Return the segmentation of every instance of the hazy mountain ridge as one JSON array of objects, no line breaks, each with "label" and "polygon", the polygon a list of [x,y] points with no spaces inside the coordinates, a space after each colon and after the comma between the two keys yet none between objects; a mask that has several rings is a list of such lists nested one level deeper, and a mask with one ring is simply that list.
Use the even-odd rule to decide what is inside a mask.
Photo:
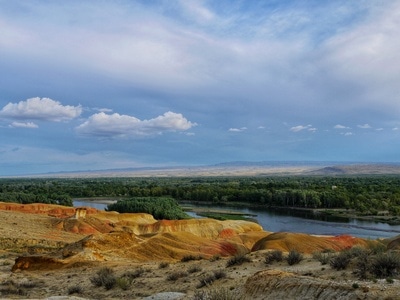
[{"label": "hazy mountain ridge", "polygon": [[391,175],[400,174],[400,163],[365,163],[335,162],[301,161],[263,161],[259,162],[235,161],[201,166],[176,166],[144,167],[96,170],[64,171],[41,174],[30,174],[15,176],[11,177],[176,177],[187,177],[218,176],[289,176],[293,175],[312,176],[324,175],[328,176],[345,175]]}]

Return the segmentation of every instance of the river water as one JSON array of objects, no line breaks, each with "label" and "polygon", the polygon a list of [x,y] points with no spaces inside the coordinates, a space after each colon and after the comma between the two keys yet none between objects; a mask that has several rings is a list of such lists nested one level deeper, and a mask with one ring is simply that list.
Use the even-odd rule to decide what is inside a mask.
[{"label": "river water", "polygon": [[[351,219],[345,218],[338,218],[327,216],[321,216],[315,215],[309,212],[291,211],[264,210],[243,208],[220,206],[206,206],[196,206],[196,207],[227,211],[228,210],[257,216],[253,217],[266,231],[277,232],[298,232],[310,234],[325,235],[337,235],[346,234],[363,238],[372,239],[393,237],[400,234],[400,225],[394,225],[366,220]],[[86,206],[93,207],[100,210],[107,208],[106,202],[77,200],[73,201],[75,207],[80,206]],[[194,217],[200,217],[193,213],[188,213]]]}]

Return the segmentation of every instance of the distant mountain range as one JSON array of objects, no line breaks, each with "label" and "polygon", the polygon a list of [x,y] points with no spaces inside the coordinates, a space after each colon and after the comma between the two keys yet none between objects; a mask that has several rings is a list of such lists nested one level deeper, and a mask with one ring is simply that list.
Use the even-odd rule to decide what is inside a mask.
[{"label": "distant mountain range", "polygon": [[304,161],[263,161],[259,162],[237,161],[232,162],[226,162],[212,165],[196,166],[147,167],[129,168],[114,169],[59,172],[30,175],[26,175],[21,177],[117,177],[176,177],[183,176],[187,177],[206,176],[289,176],[293,175],[314,176],[329,176],[352,175],[381,175],[400,174],[400,163],[371,163],[349,162],[326,162]]}]

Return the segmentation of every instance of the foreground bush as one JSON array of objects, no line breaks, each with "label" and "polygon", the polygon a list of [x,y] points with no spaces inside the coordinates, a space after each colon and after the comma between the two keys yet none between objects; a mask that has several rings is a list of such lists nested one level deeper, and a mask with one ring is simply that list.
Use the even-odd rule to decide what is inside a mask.
[{"label": "foreground bush", "polygon": [[167,278],[168,281],[175,281],[179,279],[180,278],[186,277],[188,274],[187,272],[181,271],[178,271],[174,272],[168,275]]},{"label": "foreground bush", "polygon": [[104,267],[97,272],[96,275],[90,278],[91,283],[99,287],[103,286],[108,290],[112,289],[115,285],[117,281],[117,280],[112,269],[107,267]]},{"label": "foreground bush", "polygon": [[73,286],[69,287],[67,293],[68,291],[68,295],[77,294],[82,294],[83,292],[83,288],[81,286],[77,285],[75,286]]},{"label": "foreground bush", "polygon": [[299,252],[296,250],[290,250],[287,257],[286,258],[287,263],[290,265],[292,265],[300,263],[303,259],[303,255]]},{"label": "foreground bush", "polygon": [[370,259],[371,253],[366,251],[365,252],[361,254],[356,258],[355,267],[354,273],[361,279],[367,279],[368,275],[368,272],[370,268]]},{"label": "foreground bush", "polygon": [[381,278],[390,277],[394,276],[398,274],[400,270],[400,256],[398,253],[392,252],[386,252],[388,253],[384,253],[378,254],[372,262],[371,267],[371,273],[377,277]]},{"label": "foreground bush", "polygon": [[225,278],[227,276],[225,272],[221,270],[217,270],[219,271],[214,271],[213,274],[208,275],[200,279],[200,283],[198,284],[197,288],[201,288],[205,286],[210,286],[214,281]]},{"label": "foreground bush", "polygon": [[351,260],[351,254],[347,251],[342,251],[344,252],[340,252],[337,256],[333,257],[330,261],[330,265],[333,269],[338,270],[342,270],[346,269],[349,264]]},{"label": "foreground bush", "polygon": [[202,256],[186,255],[181,258],[181,262],[187,262],[191,261],[202,260],[203,258]]},{"label": "foreground bush", "polygon": [[122,276],[122,277],[127,278],[131,281],[136,278],[140,277],[145,273],[145,269],[141,268],[139,268],[133,271],[131,271],[125,272]]},{"label": "foreground bush", "polygon": [[265,257],[265,263],[268,264],[269,264],[275,261],[280,262],[283,260],[283,255],[282,251],[278,250],[274,250],[272,251],[267,253]]},{"label": "foreground bush", "polygon": [[320,262],[322,264],[320,265],[325,265],[329,263],[331,261],[332,257],[332,253],[330,252],[317,252],[313,253],[313,258]]},{"label": "foreground bush", "polygon": [[247,256],[243,254],[238,254],[240,255],[235,255],[235,256],[229,259],[226,266],[229,267],[236,265],[240,265],[246,262],[251,262],[251,259],[247,257]]}]

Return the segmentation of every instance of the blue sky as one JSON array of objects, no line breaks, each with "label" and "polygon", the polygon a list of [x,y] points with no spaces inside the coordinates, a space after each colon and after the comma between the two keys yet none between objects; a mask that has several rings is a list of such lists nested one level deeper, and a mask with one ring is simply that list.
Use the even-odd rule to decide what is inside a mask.
[{"label": "blue sky", "polygon": [[153,166],[204,165],[230,161],[329,161],[400,162],[400,0],[267,1],[233,0],[209,1],[205,0],[93,1],[0,0],[0,175],[12,175],[64,171]]}]

